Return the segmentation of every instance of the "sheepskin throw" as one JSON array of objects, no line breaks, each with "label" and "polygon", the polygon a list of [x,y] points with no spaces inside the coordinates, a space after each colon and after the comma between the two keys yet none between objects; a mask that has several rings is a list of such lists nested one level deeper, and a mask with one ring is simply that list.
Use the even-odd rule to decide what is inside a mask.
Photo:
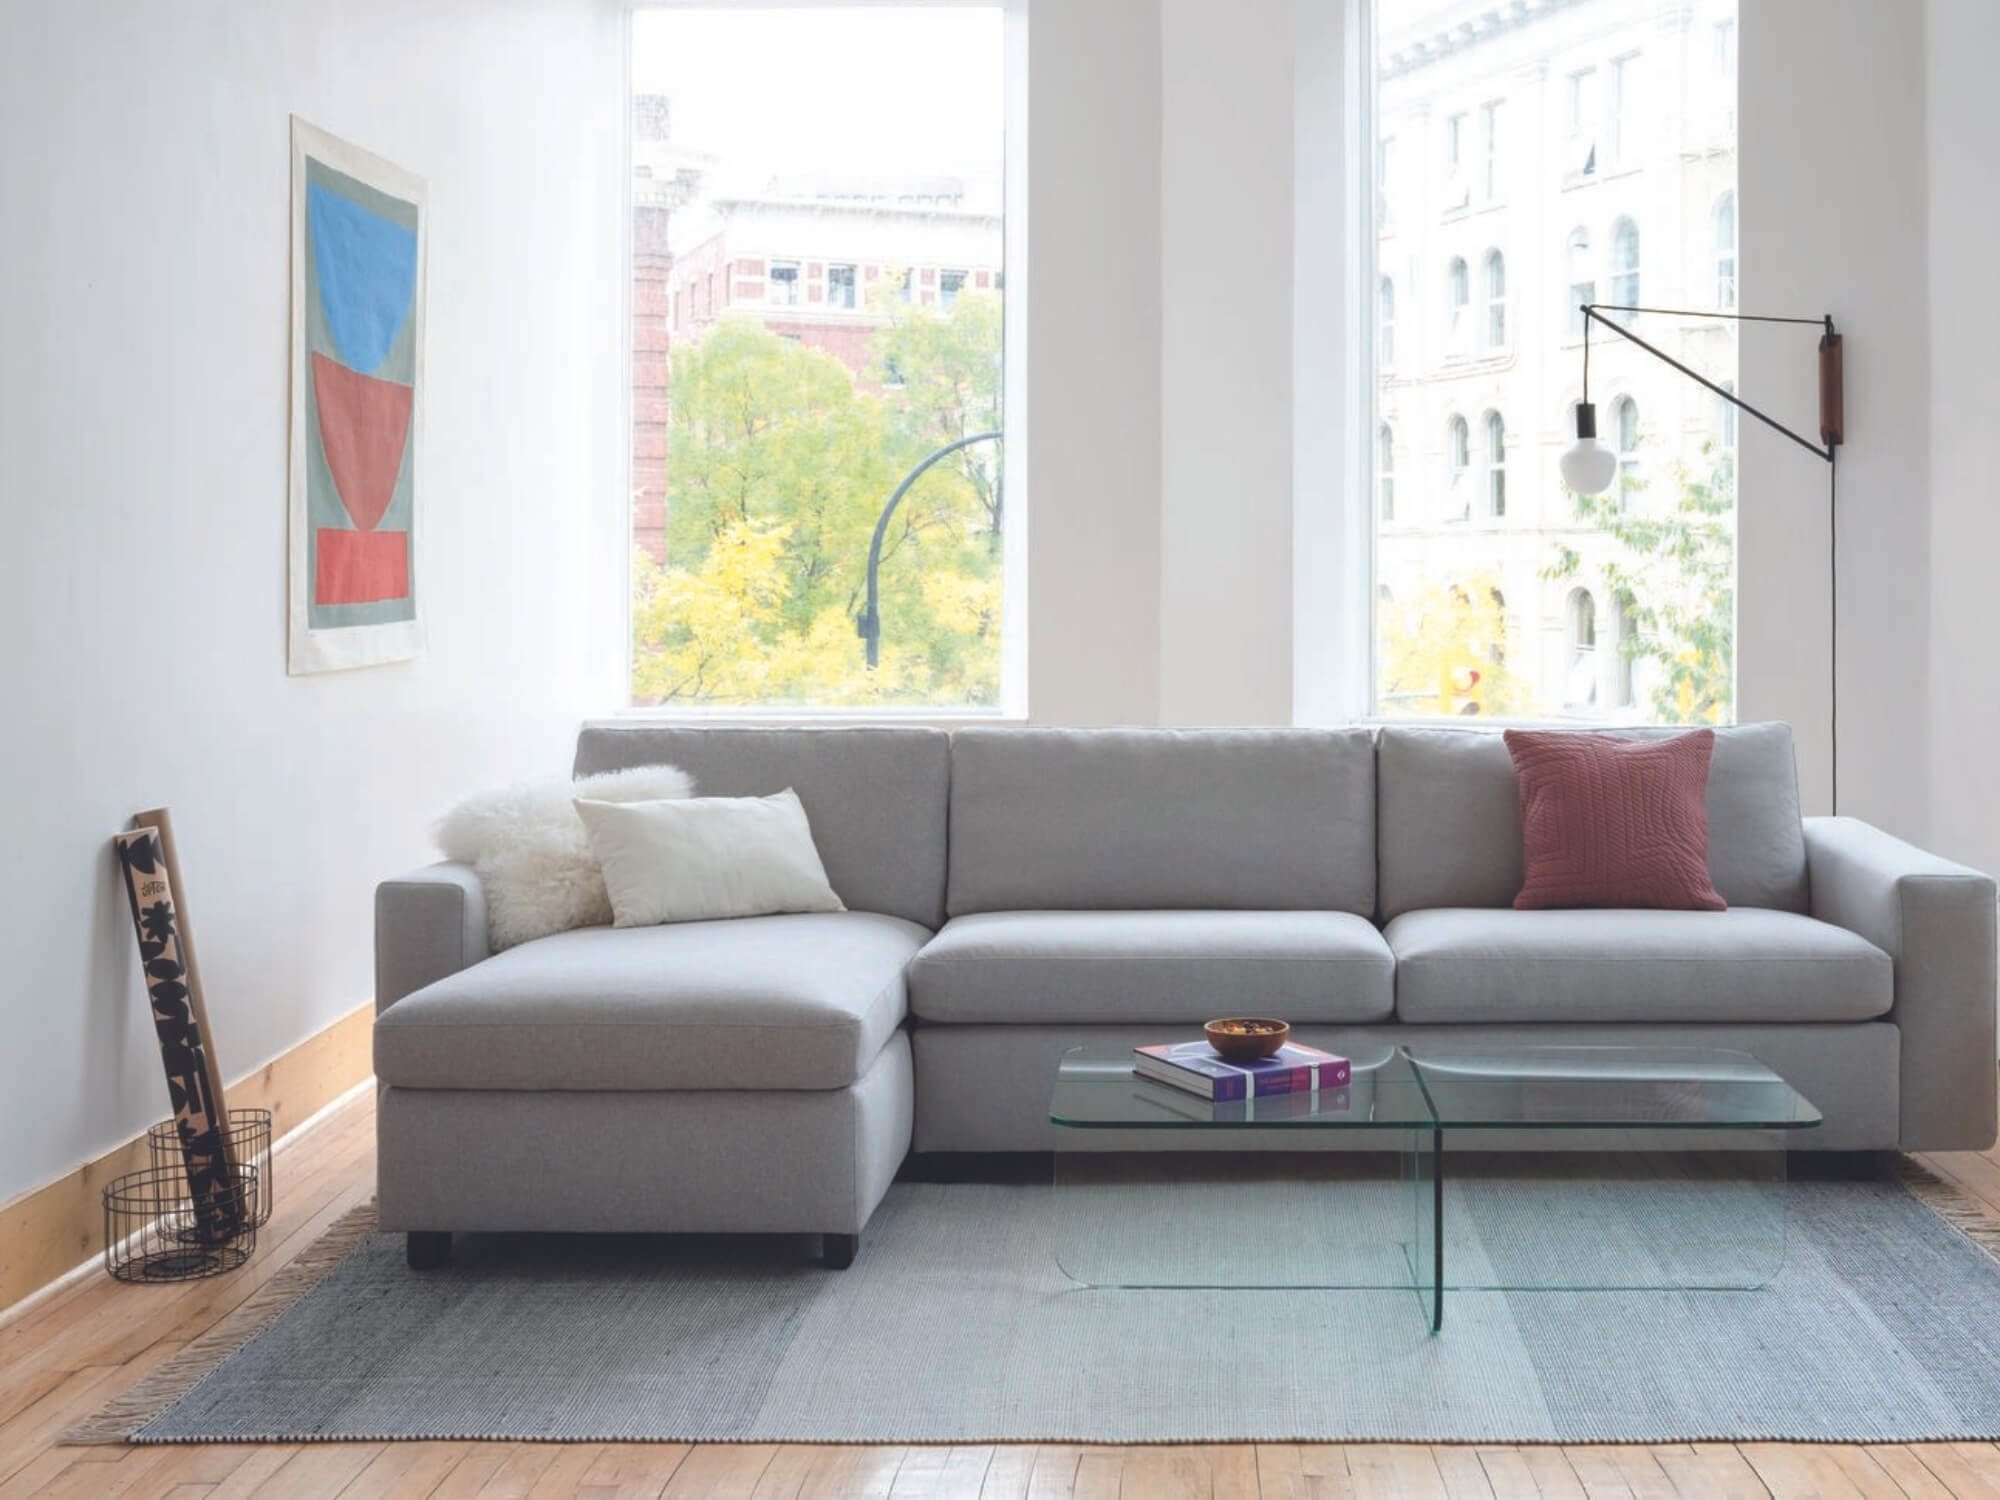
[{"label": "sheepskin throw", "polygon": [[489,943],[495,951],[576,927],[612,924],[613,914],[603,875],[572,801],[578,797],[619,803],[692,797],[693,780],[678,767],[650,765],[571,780],[555,777],[535,779],[469,796],[454,806],[434,828],[434,841],[448,859],[471,865],[479,876],[487,900]]}]

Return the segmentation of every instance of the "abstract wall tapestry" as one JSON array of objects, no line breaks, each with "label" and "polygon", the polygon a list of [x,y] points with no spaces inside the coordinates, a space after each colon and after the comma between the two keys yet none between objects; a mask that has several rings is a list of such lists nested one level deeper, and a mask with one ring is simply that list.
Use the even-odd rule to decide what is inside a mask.
[{"label": "abstract wall tapestry", "polygon": [[292,117],[291,388],[289,535],[289,670],[295,674],[365,666],[415,657],[425,644],[419,611],[417,466],[422,388],[427,212],[423,180]]}]

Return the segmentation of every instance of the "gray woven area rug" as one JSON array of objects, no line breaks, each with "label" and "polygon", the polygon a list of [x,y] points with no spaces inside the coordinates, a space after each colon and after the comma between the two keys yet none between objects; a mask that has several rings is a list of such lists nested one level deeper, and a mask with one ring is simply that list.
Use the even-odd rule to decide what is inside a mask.
[{"label": "gray woven area rug", "polygon": [[[1437,1336],[1412,1291],[1152,1291],[1077,1289],[1050,1257],[1065,1231],[1045,1183],[898,1183],[878,1212],[851,1270],[823,1271],[791,1240],[461,1236],[452,1269],[417,1276],[403,1266],[401,1236],[372,1233],[367,1209],[336,1228],[282,1283],[70,1439],[138,1442],[465,1439],[929,1442],[1327,1440],[1567,1442],[1804,1439],[1880,1442],[2000,1438],[2000,1267],[1986,1249],[1996,1229],[1976,1207],[1913,1172],[1909,1180],[1805,1180],[1790,1184],[1782,1269],[1757,1291],[1464,1291],[1450,1294]],[[1471,1180],[1452,1186],[1460,1274],[1476,1272],[1482,1233],[1504,1250],[1540,1218],[1533,1185]],[[1261,1208],[1237,1204],[1227,1231],[1245,1246],[1298,1243],[1297,1194]],[[1082,1221],[1089,1254],[1119,1254],[1116,1204]]]}]

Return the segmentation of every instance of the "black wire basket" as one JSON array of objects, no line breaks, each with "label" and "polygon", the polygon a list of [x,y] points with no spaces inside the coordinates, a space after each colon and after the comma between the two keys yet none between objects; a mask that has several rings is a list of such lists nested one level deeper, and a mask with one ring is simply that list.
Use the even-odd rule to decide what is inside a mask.
[{"label": "black wire basket", "polygon": [[150,1168],[123,1175],[104,1187],[105,1267],[110,1276],[126,1282],[153,1283],[194,1279],[220,1274],[243,1266],[254,1252],[258,1233],[253,1211],[258,1198],[255,1166],[239,1162],[232,1185],[198,1214],[184,1169],[177,1163],[168,1170]]},{"label": "black wire basket", "polygon": [[[231,1157],[239,1164],[255,1169],[246,1184],[248,1219],[258,1228],[270,1220],[274,1199],[274,1179],[272,1169],[272,1115],[268,1109],[229,1109],[227,1132]],[[183,1148],[175,1122],[170,1120],[152,1127],[148,1135],[151,1168],[156,1172],[183,1171]]]}]

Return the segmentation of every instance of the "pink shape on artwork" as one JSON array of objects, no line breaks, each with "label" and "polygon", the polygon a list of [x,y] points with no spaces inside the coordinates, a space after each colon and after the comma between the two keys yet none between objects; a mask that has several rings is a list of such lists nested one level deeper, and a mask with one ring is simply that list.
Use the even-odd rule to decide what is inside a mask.
[{"label": "pink shape on artwork", "polygon": [[359,531],[373,531],[391,503],[408,436],[413,408],[413,387],[363,375],[316,351],[310,358],[322,447],[341,502]]},{"label": "pink shape on artwork", "polygon": [[322,528],[316,531],[314,601],[322,605],[362,604],[409,597],[409,533],[350,531]]}]

